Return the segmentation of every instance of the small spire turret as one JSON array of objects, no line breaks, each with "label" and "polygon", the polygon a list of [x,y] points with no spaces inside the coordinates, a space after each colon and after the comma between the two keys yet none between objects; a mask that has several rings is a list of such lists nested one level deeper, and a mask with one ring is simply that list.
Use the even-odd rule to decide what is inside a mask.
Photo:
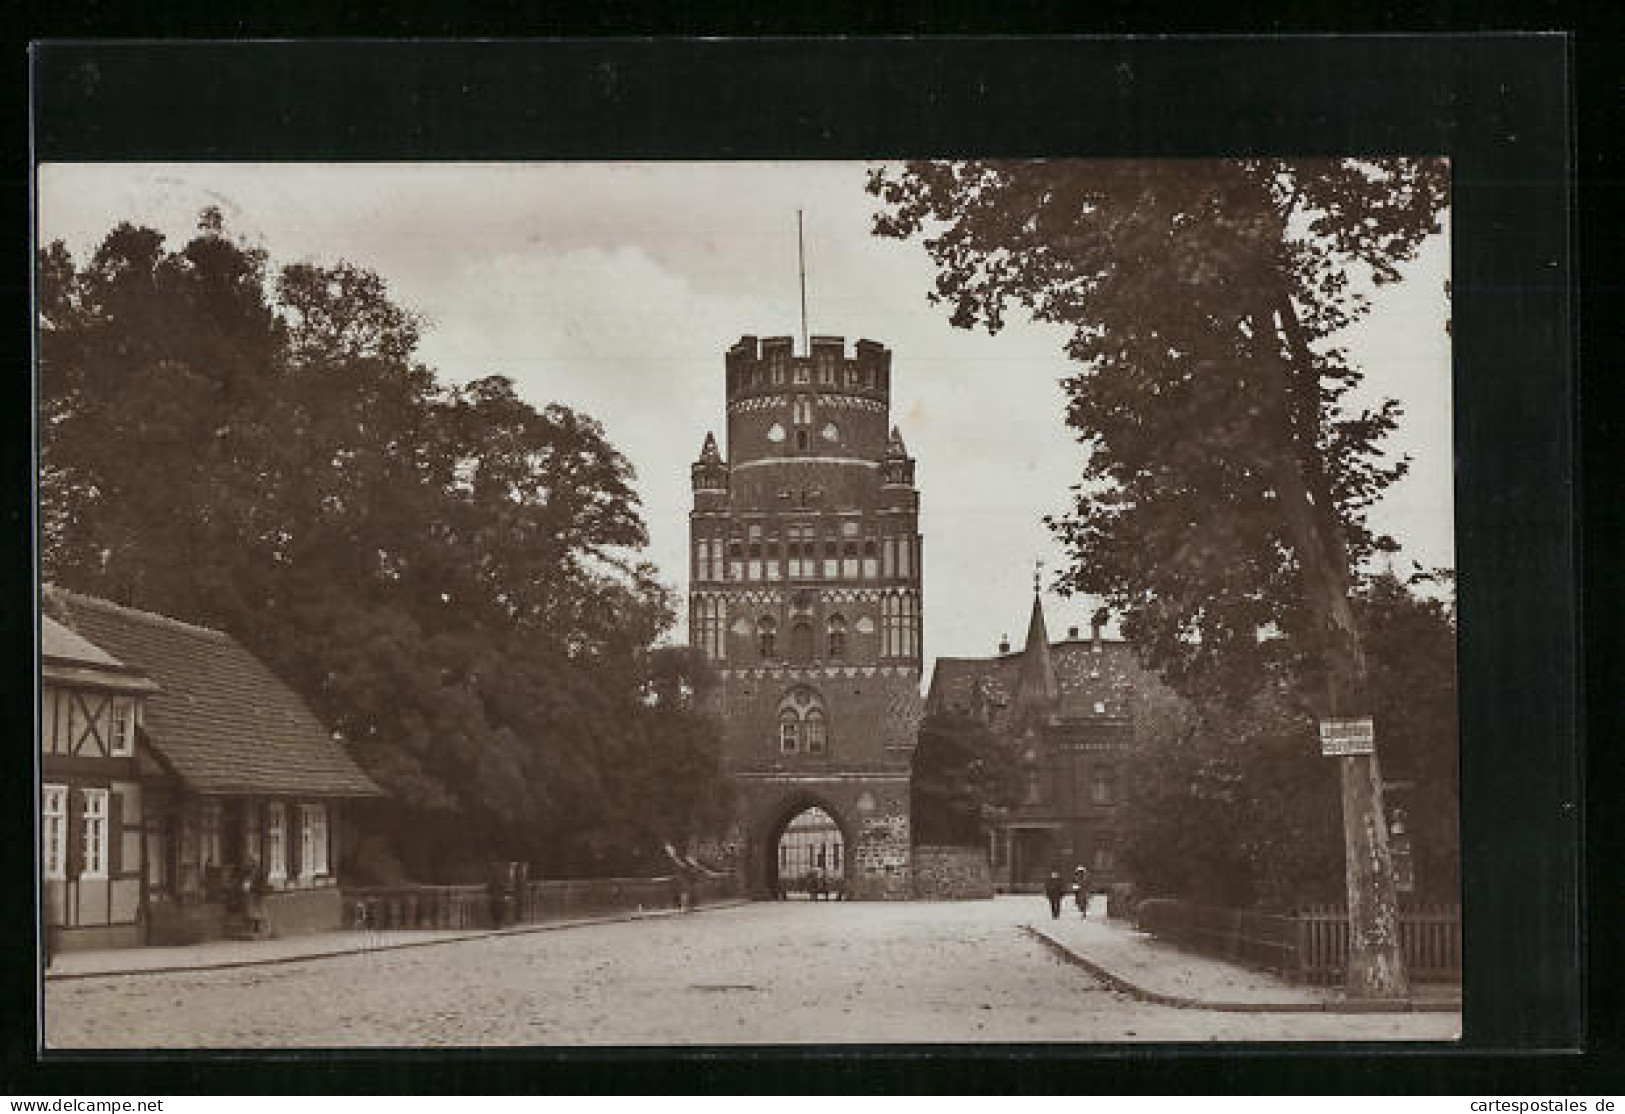
[{"label": "small spire turret", "polygon": [[710,431],[706,433],[698,461],[691,466],[691,481],[694,492],[725,493],[729,485],[729,470],[721,455],[715,437]]},{"label": "small spire turret", "polygon": [[915,462],[909,457],[898,427],[893,426],[888,437],[885,451],[882,461],[882,483],[889,486],[913,487],[915,480]]}]

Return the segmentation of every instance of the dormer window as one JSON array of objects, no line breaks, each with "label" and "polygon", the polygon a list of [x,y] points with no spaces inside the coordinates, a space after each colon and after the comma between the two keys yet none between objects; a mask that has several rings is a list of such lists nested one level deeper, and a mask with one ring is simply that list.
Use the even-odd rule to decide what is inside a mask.
[{"label": "dormer window", "polygon": [[110,701],[109,720],[110,724],[109,747],[109,754],[116,757],[129,756],[133,751],[133,745],[135,722],[135,707],[132,700],[121,698],[115,698]]}]

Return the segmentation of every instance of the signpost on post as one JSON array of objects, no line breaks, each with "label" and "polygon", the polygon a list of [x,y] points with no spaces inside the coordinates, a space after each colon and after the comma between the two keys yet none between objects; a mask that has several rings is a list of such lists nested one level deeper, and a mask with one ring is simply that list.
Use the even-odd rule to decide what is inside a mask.
[{"label": "signpost on post", "polygon": [[1348,719],[1322,719],[1319,724],[1322,755],[1330,757],[1342,757],[1373,754],[1375,750],[1375,736],[1373,719],[1369,717]]},{"label": "signpost on post", "polygon": [[[1364,978],[1356,978],[1355,958],[1392,964],[1386,982],[1402,995],[1408,993],[1408,981],[1404,971],[1397,908],[1376,757],[1374,720],[1370,716],[1321,719],[1319,729],[1322,756],[1338,758],[1341,773],[1349,897],[1349,992],[1367,984]],[[1363,845],[1369,849],[1370,861],[1356,860],[1355,850]],[[1364,842],[1348,835],[1364,825]]]}]

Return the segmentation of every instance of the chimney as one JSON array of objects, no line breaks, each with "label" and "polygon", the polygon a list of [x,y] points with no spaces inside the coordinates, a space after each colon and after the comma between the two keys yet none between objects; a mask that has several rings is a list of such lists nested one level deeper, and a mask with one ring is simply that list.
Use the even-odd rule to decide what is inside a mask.
[{"label": "chimney", "polygon": [[1010,642],[1007,634],[1001,636],[998,651],[1001,654],[1006,654],[1010,652]]}]

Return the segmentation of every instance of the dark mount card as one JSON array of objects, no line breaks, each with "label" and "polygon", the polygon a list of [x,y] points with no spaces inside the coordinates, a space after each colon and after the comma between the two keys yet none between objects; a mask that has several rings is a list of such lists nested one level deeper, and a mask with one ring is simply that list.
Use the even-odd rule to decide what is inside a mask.
[{"label": "dark mount card", "polygon": [[[950,1043],[926,1032],[895,1046],[874,1043],[687,1050],[663,1046],[615,1053],[557,1046],[486,1053],[481,1067],[412,1052],[379,1074],[337,1063],[332,1086],[512,1089],[538,1077],[554,1088],[616,1077],[618,1057],[650,1059],[650,1087],[750,1090],[860,1088],[874,1069],[910,1088],[1013,1089],[1034,1069],[1046,1086],[1067,1089],[1279,1089],[1440,1087],[1464,1054],[1576,1050],[1583,1045],[1585,943],[1580,917],[1582,799],[1578,694],[1571,187],[1574,165],[1569,41],[1559,35],[1128,40],[1085,39],[459,42],[47,43],[33,48],[33,135],[35,164],[314,164],[856,162],[912,158],[1189,159],[1398,155],[1449,160],[1451,393],[1461,813],[1461,1041],[1411,1046],[1326,1036],[1323,1043],[1262,1046],[1227,1034],[1219,1044]],[[859,628],[865,533],[830,538],[837,561],[852,541],[856,588],[826,587],[735,634],[765,658],[799,655],[794,638],[816,638],[817,658],[849,655],[852,670],[888,668],[907,652],[908,607],[877,604],[872,628]],[[849,789],[761,798],[781,833],[793,822],[788,803],[827,810],[781,873],[813,893],[866,884],[854,857],[850,877],[830,878],[833,862],[867,838],[865,868],[880,871],[893,775],[881,746]],[[839,695],[790,686],[739,695],[737,705],[773,728],[777,755],[751,774],[763,785],[787,762],[822,754],[845,704],[882,720],[900,697],[879,681],[857,680]],[[900,414],[904,449],[856,403],[833,422],[746,423],[761,452],[856,459],[897,490],[912,485],[916,439]],[[183,1066],[130,1055],[99,1067],[129,1088],[277,1089],[275,1066],[226,1064],[194,1051]],[[929,584],[925,618],[992,587],[972,578],[950,589],[951,554],[927,533],[914,577]],[[867,523],[890,497],[884,485],[845,491],[833,465],[789,489],[791,503],[813,492]],[[884,381],[862,385],[871,355],[846,336],[836,374],[857,376],[852,396],[873,409],[886,404]],[[746,524],[780,512],[781,490],[763,488],[758,504],[735,506],[744,550],[732,555],[717,534],[716,560],[755,561]],[[726,409],[772,398],[772,349],[751,345],[762,383],[728,381]],[[1050,620],[1063,672],[1076,656],[1086,685],[1088,632],[1061,640],[1066,621]],[[723,422],[722,350],[704,363],[711,421]],[[1025,610],[989,630],[979,656],[995,663],[994,636],[1010,627],[1022,652]],[[706,980],[706,999],[752,995],[746,978]],[[1027,540],[1011,540],[1002,558],[1024,578],[1032,569]],[[62,1086],[70,1065],[29,1066],[40,1091]],[[739,612],[693,612],[719,625],[691,630],[725,640]],[[925,505],[950,498],[924,461],[918,486]],[[816,378],[820,335],[790,344]],[[693,458],[704,431],[683,425],[669,434]],[[898,393],[927,371],[898,354]],[[875,533],[876,579],[899,559]],[[938,651],[892,687],[918,689]],[[14,1017],[32,1011],[33,979],[19,985]],[[29,912],[16,909],[15,939],[34,937]],[[985,664],[978,682],[1023,684]],[[1084,844],[1068,830],[1067,869]],[[697,561],[698,531],[677,552]],[[37,876],[25,855],[13,879]],[[782,877],[760,866],[759,890]],[[728,463],[750,457],[723,444]],[[1391,1073],[1373,1085],[1359,1071]],[[918,303],[924,287],[897,291]]]}]

